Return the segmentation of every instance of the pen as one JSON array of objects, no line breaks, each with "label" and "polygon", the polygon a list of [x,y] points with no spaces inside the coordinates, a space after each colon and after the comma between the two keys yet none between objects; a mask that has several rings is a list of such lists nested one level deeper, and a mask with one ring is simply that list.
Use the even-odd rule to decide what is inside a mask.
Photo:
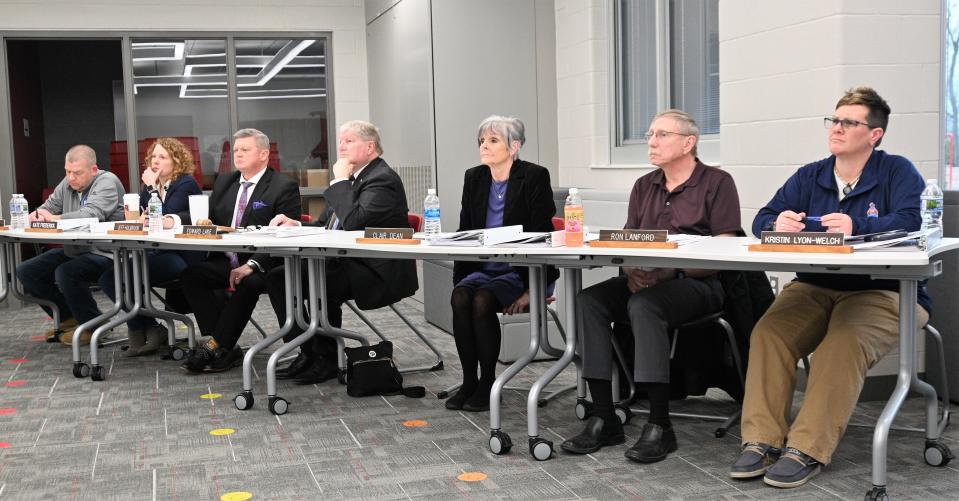
[{"label": "pen", "polygon": [[822,216],[808,216],[804,218],[804,221],[808,221],[821,222],[822,220]]}]

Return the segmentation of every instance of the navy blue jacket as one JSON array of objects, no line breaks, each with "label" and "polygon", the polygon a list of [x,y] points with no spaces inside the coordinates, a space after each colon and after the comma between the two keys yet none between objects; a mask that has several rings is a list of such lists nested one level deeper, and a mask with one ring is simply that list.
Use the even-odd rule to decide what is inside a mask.
[{"label": "navy blue jacket", "polygon": [[[175,214],[179,216],[182,224],[186,225],[191,224],[189,209],[189,195],[200,195],[202,192],[195,178],[189,174],[182,174],[172,181],[167,191],[162,208],[164,215]],[[206,253],[195,251],[160,251],[164,252],[173,252],[178,254],[188,263],[200,261]],[[145,186],[140,191],[140,205],[141,209],[147,208],[152,192],[149,187]]]},{"label": "navy blue jacket", "polygon": [[[854,235],[901,229],[915,231],[921,228],[920,195],[925,185],[921,175],[908,159],[876,149],[869,159],[854,190],[841,201],[834,173],[835,160],[834,156],[803,166],[781,187],[767,205],[760,210],[753,222],[752,231],[758,237],[762,231],[772,229],[779,214],[787,209],[810,216],[819,216],[839,212],[849,215],[852,220]],[[797,280],[819,286],[844,291],[879,289],[899,292],[899,283],[893,280],[872,280],[867,276],[857,275],[797,273]],[[918,303],[931,312],[931,302],[924,280],[919,286]],[[826,231],[819,222],[807,221],[805,231]],[[871,202],[878,211],[878,217],[866,217]]]}]

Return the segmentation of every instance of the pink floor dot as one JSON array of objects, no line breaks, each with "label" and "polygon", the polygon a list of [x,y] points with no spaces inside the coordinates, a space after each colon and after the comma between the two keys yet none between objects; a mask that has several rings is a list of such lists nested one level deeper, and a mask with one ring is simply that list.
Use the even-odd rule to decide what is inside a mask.
[{"label": "pink floor dot", "polygon": [[17,411],[16,410],[15,408],[0,408],[0,415],[6,415],[13,414]]},{"label": "pink floor dot", "polygon": [[23,358],[19,358],[21,359],[12,359],[8,360],[8,363],[13,364],[19,364],[28,362],[30,360]]},{"label": "pink floor dot", "polygon": [[0,442],[0,449],[7,448],[11,447],[11,443],[7,442]]},{"label": "pink floor dot", "polygon": [[8,387],[16,387],[23,386],[27,383],[26,382],[25,380],[13,380],[6,383],[7,388]]},{"label": "pink floor dot", "polygon": [[42,335],[33,335],[35,336],[31,336],[31,340],[34,341],[46,341],[46,336]]}]

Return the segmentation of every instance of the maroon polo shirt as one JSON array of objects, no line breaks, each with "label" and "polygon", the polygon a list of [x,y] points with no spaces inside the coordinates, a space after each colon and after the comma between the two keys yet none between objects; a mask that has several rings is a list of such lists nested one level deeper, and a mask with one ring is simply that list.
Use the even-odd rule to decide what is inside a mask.
[{"label": "maroon polo shirt", "polygon": [[713,235],[728,233],[742,234],[740,207],[736,186],[730,174],[717,168],[705,165],[698,160],[691,177],[671,192],[667,191],[665,176],[661,168],[643,176],[636,181],[630,194],[627,219],[624,229],[668,230],[670,234]]}]

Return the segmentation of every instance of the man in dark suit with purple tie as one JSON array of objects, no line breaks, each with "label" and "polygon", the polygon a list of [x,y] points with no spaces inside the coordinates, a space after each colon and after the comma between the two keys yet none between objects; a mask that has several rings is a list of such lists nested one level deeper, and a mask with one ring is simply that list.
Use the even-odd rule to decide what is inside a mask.
[{"label": "man in dark suit with purple tie", "polygon": [[[184,294],[197,320],[201,334],[213,338],[197,348],[183,366],[188,372],[222,372],[242,364],[243,355],[236,342],[250,318],[260,295],[266,290],[266,275],[273,267],[275,260],[266,254],[255,254],[211,252],[205,261],[189,266],[180,277]],[[270,145],[268,137],[257,129],[242,129],[234,134],[234,156],[235,172],[217,177],[210,200],[210,214],[213,223],[220,226],[243,227],[254,225],[266,226],[277,215],[298,219],[302,213],[298,183],[268,167]],[[224,292],[233,288],[232,297]]]}]

